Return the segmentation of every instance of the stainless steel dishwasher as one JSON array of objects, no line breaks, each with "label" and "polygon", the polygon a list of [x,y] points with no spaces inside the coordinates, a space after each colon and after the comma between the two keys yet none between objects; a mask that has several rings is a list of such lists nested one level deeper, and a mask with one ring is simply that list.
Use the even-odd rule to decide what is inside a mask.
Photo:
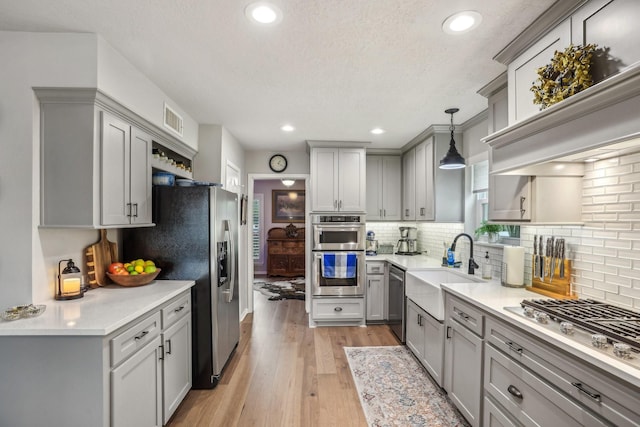
[{"label": "stainless steel dishwasher", "polygon": [[391,329],[401,342],[405,343],[405,274],[403,270],[392,265],[389,270],[388,303],[388,323]]}]

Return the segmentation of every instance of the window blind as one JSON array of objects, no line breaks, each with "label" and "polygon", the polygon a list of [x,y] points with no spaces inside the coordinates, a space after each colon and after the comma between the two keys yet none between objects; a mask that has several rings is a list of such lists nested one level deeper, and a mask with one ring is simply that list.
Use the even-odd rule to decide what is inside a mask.
[{"label": "window blind", "polygon": [[257,262],[261,262],[261,250],[262,246],[261,237],[263,226],[263,216],[262,212],[263,208],[263,194],[255,194],[254,196],[252,210],[252,250],[253,260]]},{"label": "window blind", "polygon": [[487,160],[479,162],[472,165],[472,193],[479,193],[488,191],[488,162]]}]

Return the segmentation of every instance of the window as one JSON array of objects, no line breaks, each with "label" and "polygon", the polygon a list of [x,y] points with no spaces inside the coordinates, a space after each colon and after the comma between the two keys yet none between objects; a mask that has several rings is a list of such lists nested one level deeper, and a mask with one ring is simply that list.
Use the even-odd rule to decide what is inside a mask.
[{"label": "window", "polygon": [[263,194],[254,194],[252,209],[252,253],[254,262],[261,264],[263,261],[262,246],[262,231],[264,226],[263,215],[264,198]]},{"label": "window", "polygon": [[[489,221],[489,207],[488,203],[489,185],[489,172],[488,159],[471,165],[472,169],[472,191],[474,195],[475,210],[474,225],[474,230],[480,227],[483,221]],[[520,238],[520,225],[509,225],[503,224],[500,236],[508,238]]]}]

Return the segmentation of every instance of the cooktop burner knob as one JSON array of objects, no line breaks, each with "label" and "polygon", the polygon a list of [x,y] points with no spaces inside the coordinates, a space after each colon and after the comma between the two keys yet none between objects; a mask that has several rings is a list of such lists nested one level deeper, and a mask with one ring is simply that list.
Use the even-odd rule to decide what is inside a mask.
[{"label": "cooktop burner knob", "polygon": [[591,339],[592,345],[597,348],[606,348],[607,346],[607,338],[605,335],[599,334],[592,334]]},{"label": "cooktop burner knob", "polygon": [[631,357],[631,348],[628,344],[622,343],[614,343],[613,347],[613,351],[614,355],[620,358],[627,359]]},{"label": "cooktop burner knob", "polygon": [[535,319],[538,323],[547,324],[550,319],[548,314],[541,312],[536,312],[534,313]]},{"label": "cooktop burner knob", "polygon": [[564,321],[560,323],[560,328],[561,332],[567,335],[573,335],[575,331],[574,330],[574,325],[570,322],[568,322]]},{"label": "cooktop burner knob", "polygon": [[529,306],[525,307],[524,308],[524,315],[528,317],[533,318],[534,316],[535,311],[533,307],[527,307]]}]

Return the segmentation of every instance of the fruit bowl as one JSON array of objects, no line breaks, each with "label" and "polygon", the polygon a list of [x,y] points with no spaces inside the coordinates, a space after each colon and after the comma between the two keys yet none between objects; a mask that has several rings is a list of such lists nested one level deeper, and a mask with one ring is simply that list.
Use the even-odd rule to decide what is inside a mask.
[{"label": "fruit bowl", "polygon": [[161,270],[160,268],[157,268],[155,272],[151,273],[134,275],[124,275],[112,274],[108,272],[106,273],[110,280],[115,283],[122,286],[128,287],[132,287],[146,285],[153,281],[157,277]]}]

